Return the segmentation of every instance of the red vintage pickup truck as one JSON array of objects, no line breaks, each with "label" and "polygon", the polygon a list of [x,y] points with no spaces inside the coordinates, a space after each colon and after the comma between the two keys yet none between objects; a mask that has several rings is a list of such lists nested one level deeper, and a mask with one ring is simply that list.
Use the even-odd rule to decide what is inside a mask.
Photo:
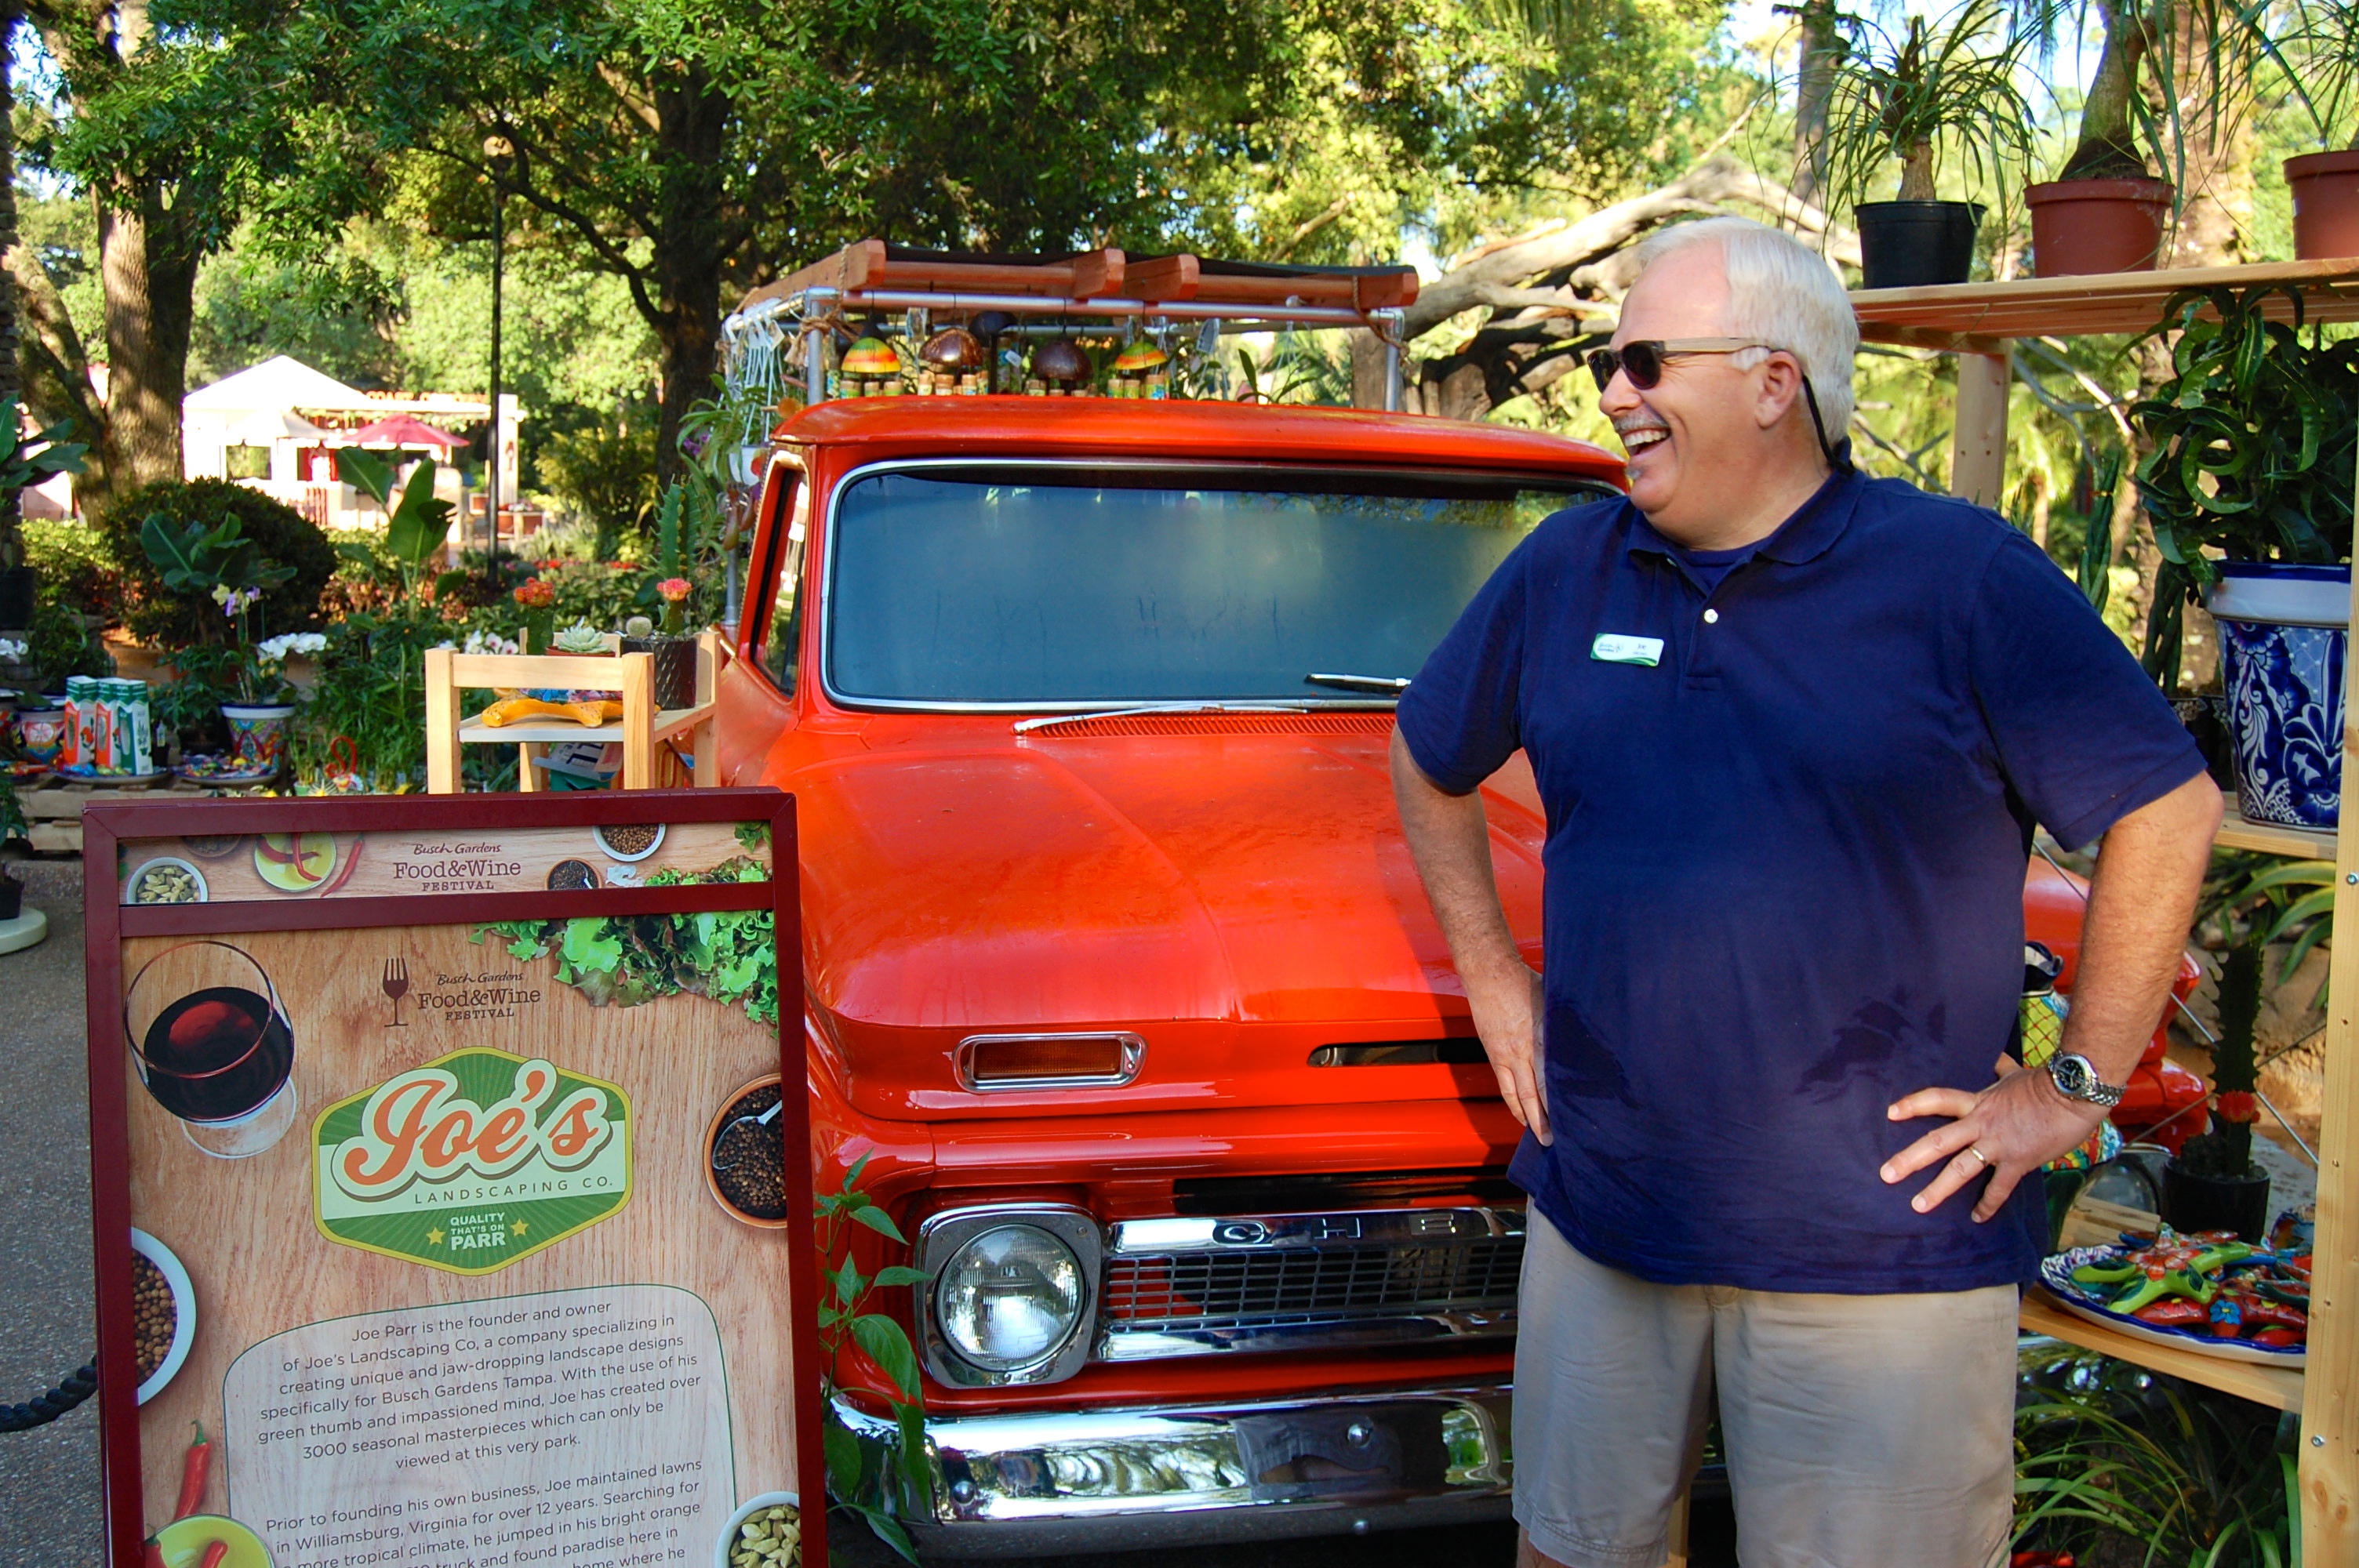
[{"label": "red vintage pickup truck", "polygon": [[[1503,1518],[1523,1200],[1504,1175],[1520,1130],[1503,1108],[1394,815],[1386,764],[1393,699],[1495,565],[1544,515],[1615,492],[1619,462],[1596,448],[1524,430],[1376,413],[1210,402],[898,397],[821,403],[778,427],[762,492],[737,658],[722,680],[723,776],[799,796],[815,1179],[831,1189],[856,1159],[915,1256],[863,1232],[863,1268],[911,1261],[931,1282],[894,1293],[924,1363],[929,1493],[897,1505],[921,1545],[952,1555],[1017,1555]],[[1539,962],[1541,809],[1520,758],[1484,787],[1501,893],[1527,957]],[[2079,892],[2036,859],[2027,897],[2032,935],[2073,956]],[[876,1369],[847,1359],[836,1411],[879,1448],[897,1442]],[[2125,1120],[2153,1119],[2189,1094],[2158,1045]]]}]

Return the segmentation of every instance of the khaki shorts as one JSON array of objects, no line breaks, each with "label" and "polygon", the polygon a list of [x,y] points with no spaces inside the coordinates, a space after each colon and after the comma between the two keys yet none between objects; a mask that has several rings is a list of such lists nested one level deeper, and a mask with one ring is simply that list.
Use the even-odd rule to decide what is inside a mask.
[{"label": "khaki shorts", "polygon": [[1667,1561],[1669,1511],[1697,1466],[1715,1382],[1737,1519],[1739,1560],[1748,1568],[1982,1568],[2003,1561],[2010,1533],[2017,1294],[2013,1286],[1911,1295],[1802,1294],[1649,1283],[1587,1260],[1534,1209],[1522,1273],[1513,1422],[1514,1512],[1538,1552],[1572,1568],[1656,1568]]}]

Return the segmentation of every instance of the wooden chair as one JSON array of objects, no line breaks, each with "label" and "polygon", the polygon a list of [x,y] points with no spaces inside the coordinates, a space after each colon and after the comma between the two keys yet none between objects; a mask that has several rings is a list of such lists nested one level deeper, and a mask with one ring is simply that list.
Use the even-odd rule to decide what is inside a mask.
[{"label": "wooden chair", "polygon": [[[461,791],[461,746],[473,742],[516,745],[519,790],[538,791],[537,762],[549,743],[621,741],[624,751],[621,788],[653,788],[658,746],[670,755],[669,742],[678,735],[692,736],[691,783],[709,787],[719,784],[717,748],[713,733],[714,700],[723,650],[717,634],[708,632],[698,637],[695,701],[690,708],[658,711],[653,702],[653,655],[642,652],[606,658],[545,655],[467,654],[450,649],[429,650],[424,660],[429,793],[451,794]],[[461,720],[459,692],[471,688],[560,689],[616,692],[624,707],[621,719],[592,727],[560,720],[530,721],[495,728],[477,719]]]}]

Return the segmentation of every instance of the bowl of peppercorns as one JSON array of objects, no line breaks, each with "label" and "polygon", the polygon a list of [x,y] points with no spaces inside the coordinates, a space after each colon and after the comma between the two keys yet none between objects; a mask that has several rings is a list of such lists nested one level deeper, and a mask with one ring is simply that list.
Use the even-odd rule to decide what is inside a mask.
[{"label": "bowl of peppercorns", "polygon": [[705,1173],[709,1189],[721,1208],[736,1221],[757,1227],[777,1228],[788,1223],[783,1137],[779,1121],[780,1076],[773,1073],[741,1087],[724,1100],[707,1128]]},{"label": "bowl of peppercorns", "polygon": [[136,1400],[143,1405],[166,1387],[186,1360],[194,1336],[196,1313],[193,1289],[185,1268],[168,1248],[148,1233],[135,1227],[132,1231],[134,1289],[134,1335],[138,1383]]}]

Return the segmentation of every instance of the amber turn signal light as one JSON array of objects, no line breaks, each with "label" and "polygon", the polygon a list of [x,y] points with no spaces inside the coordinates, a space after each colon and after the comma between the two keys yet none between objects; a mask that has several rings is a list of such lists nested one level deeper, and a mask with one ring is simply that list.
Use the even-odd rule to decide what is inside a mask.
[{"label": "amber turn signal light", "polygon": [[969,1036],[958,1044],[953,1061],[961,1086],[976,1092],[1125,1086],[1137,1078],[1147,1044],[1140,1035],[1125,1032],[1084,1033]]}]

